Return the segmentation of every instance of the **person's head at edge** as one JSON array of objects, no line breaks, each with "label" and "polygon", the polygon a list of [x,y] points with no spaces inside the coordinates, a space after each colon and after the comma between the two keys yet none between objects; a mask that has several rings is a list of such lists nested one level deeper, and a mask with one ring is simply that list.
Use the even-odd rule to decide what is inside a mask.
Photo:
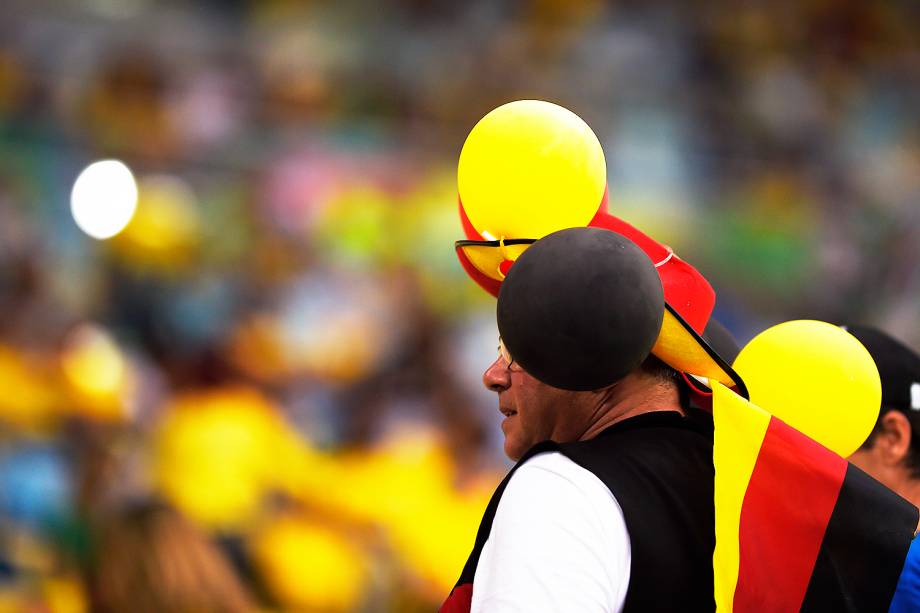
[{"label": "person's head at edge", "polygon": [[559,231],[535,243],[519,258],[504,281],[498,303],[498,321],[501,337],[499,355],[483,374],[484,386],[498,394],[499,408],[503,415],[504,451],[515,461],[544,439],[562,443],[590,439],[614,423],[642,413],[665,410],[682,412],[678,373],[650,353],[661,324],[663,296],[657,272],[646,256],[626,238],[605,230],[582,228]]},{"label": "person's head at edge", "polygon": [[866,472],[886,486],[916,505],[920,505],[920,355],[880,330],[864,326],[844,326],[864,345],[872,356],[878,368],[882,384],[882,399],[879,417],[874,428],[862,447],[849,457],[849,461]]}]

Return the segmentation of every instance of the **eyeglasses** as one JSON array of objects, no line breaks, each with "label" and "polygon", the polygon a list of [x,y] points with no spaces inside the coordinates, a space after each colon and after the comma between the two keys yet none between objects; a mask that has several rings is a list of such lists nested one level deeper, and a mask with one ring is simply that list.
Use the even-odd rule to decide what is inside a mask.
[{"label": "eyeglasses", "polygon": [[514,358],[513,358],[501,339],[499,339],[498,351],[499,355],[505,362],[507,366],[506,366],[510,372],[519,372],[523,370],[520,366],[514,368],[513,366],[514,362]]},{"label": "eyeglasses", "polygon": [[485,241],[467,240],[455,241],[455,248],[480,272],[492,279],[500,282],[504,279],[507,268],[503,270],[502,265],[506,262],[514,262],[536,239],[504,239],[500,240]]}]

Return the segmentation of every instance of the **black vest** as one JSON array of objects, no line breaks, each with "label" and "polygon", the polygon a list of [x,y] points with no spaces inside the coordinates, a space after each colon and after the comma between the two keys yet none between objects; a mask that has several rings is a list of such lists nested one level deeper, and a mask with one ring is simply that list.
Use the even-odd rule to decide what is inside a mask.
[{"label": "black vest", "polygon": [[623,512],[631,543],[631,574],[624,607],[624,612],[714,611],[712,554],[714,549],[714,472],[712,460],[712,421],[708,416],[683,417],[675,412],[654,412],[637,416],[615,424],[591,440],[567,444],[541,443],[530,450],[511,470],[499,486],[488,505],[478,532],[473,550],[453,591],[441,609],[442,613],[468,611],[473,580],[482,548],[488,538],[495,512],[505,487],[515,470],[535,454],[550,451],[558,451],[597,476],[613,493]]}]

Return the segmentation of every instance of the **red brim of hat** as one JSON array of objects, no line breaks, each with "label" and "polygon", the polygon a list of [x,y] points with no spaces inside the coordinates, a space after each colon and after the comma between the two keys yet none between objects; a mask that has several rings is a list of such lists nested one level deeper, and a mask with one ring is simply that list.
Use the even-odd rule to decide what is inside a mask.
[{"label": "red brim of hat", "polygon": [[604,211],[599,211],[588,226],[608,229],[627,237],[639,246],[655,264],[662,282],[666,302],[698,333],[702,334],[710,317],[715,304],[715,293],[712,287],[701,273],[688,263],[681,259],[669,248],[656,241],[630,224]]}]

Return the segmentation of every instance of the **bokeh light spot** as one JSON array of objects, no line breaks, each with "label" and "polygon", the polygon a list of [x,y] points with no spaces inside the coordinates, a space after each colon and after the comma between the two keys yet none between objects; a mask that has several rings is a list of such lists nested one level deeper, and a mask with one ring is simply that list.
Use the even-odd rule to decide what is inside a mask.
[{"label": "bokeh light spot", "polygon": [[115,236],[125,228],[134,214],[137,205],[138,191],[134,176],[125,164],[116,160],[103,160],[92,163],[83,170],[75,181],[71,195],[71,210],[74,219],[79,228],[91,237],[102,240]]}]

